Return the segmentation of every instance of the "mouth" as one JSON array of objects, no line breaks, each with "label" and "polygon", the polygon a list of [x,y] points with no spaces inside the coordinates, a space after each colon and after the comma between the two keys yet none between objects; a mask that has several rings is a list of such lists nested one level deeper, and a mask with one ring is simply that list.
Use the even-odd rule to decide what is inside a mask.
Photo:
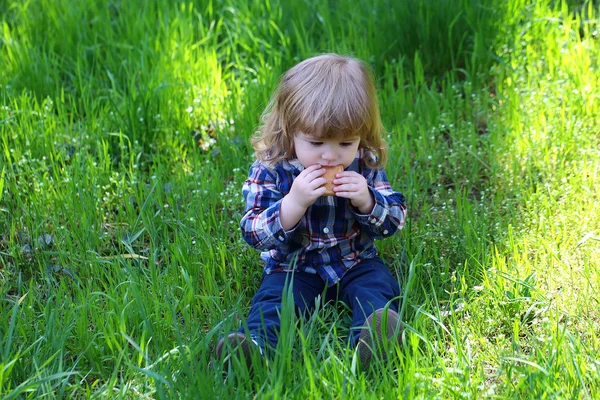
[{"label": "mouth", "polygon": [[336,170],[336,174],[338,172],[342,172],[344,169],[344,165],[342,164],[338,164],[334,165],[322,165],[322,168],[324,168],[328,170]]}]

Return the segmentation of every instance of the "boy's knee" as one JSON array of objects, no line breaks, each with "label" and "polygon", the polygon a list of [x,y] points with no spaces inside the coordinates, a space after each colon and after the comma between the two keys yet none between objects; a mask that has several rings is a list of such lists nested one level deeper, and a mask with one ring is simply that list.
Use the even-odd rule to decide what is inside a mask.
[{"label": "boy's knee", "polygon": [[283,288],[275,286],[271,287],[261,287],[258,291],[253,298],[253,303],[276,303],[281,304],[283,296],[282,293]]},{"label": "boy's knee", "polygon": [[391,291],[395,297],[400,295],[400,286],[398,281],[396,278],[385,265],[381,264],[376,268],[376,272],[372,278],[373,281],[379,283],[385,287],[387,287],[389,291]]},{"label": "boy's knee", "polygon": [[397,280],[395,279],[391,279],[393,280],[389,282],[390,288],[395,298],[399,297],[401,292],[400,286]]}]

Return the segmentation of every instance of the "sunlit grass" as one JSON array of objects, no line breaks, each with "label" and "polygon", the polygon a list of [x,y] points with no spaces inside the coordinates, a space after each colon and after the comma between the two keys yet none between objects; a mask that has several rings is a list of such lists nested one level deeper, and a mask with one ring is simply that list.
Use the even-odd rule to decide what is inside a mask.
[{"label": "sunlit grass", "polygon": [[[0,0],[0,163],[0,390],[2,398],[47,397],[332,398],[472,398],[523,397],[596,398],[600,390],[600,319],[599,315],[600,215],[600,123],[598,13],[588,2],[475,2],[467,1],[349,2],[238,2],[226,0],[194,3],[37,1],[26,3]],[[297,320],[288,304],[283,314],[281,343],[273,360],[256,360],[253,376],[238,368],[224,380],[213,354],[218,338],[242,324],[262,273],[259,255],[242,241],[238,226],[242,210],[241,187],[252,159],[248,140],[281,72],[301,59],[325,51],[349,52],[367,60],[376,70],[383,121],[389,133],[390,159],[387,170],[392,182],[409,200],[410,217],[403,233],[377,244],[384,259],[397,275],[403,290],[402,314],[407,326],[404,346],[385,362],[380,360],[361,372],[355,352],[345,346],[351,314],[342,305],[322,304],[307,320]]]}]

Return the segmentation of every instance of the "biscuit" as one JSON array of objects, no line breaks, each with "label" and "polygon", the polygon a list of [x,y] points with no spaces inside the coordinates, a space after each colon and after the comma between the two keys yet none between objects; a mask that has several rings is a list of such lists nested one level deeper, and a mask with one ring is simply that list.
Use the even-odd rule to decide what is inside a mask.
[{"label": "biscuit", "polygon": [[341,172],[345,169],[342,164],[335,166],[328,166],[330,167],[324,166],[326,170],[323,176],[327,181],[325,185],[327,191],[322,196],[333,196],[336,194],[333,190],[334,185],[333,182],[336,176],[336,174]]}]

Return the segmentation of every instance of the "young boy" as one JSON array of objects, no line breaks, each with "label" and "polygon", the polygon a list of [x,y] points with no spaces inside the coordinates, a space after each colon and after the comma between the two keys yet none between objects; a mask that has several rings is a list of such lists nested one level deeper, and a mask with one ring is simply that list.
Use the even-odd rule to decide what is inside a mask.
[{"label": "young boy", "polygon": [[[261,353],[276,346],[280,322],[279,314],[285,283],[291,284],[296,309],[301,315],[313,309],[316,297],[325,293],[325,300],[340,300],[351,307],[353,315],[350,345],[357,346],[362,364],[366,366],[383,338],[400,340],[401,322],[398,314],[399,284],[378,256],[373,240],[391,236],[404,226],[406,215],[405,197],[400,193],[392,190],[383,167],[387,158],[387,153],[373,79],[368,66],[356,59],[330,53],[305,60],[285,73],[263,115],[263,123],[253,140],[257,159],[251,167],[243,189],[246,205],[241,227],[244,239],[253,247],[262,251],[265,267],[262,283],[253,300],[247,322],[247,332],[244,328],[221,339],[217,346],[217,355],[220,359],[227,345],[250,364],[250,354],[254,349]],[[333,196],[325,196],[327,189],[326,170],[337,166],[343,170],[335,175],[333,182]],[[381,326],[381,321],[387,321],[387,326]]]}]

